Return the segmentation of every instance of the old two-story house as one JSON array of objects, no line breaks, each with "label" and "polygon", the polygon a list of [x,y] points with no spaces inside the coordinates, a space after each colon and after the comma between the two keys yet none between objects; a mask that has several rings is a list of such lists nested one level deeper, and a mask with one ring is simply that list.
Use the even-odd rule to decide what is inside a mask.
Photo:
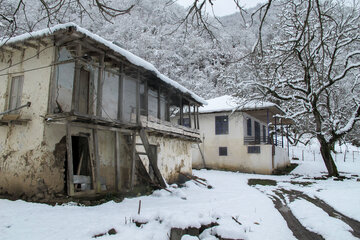
[{"label": "old two-story house", "polygon": [[191,145],[201,140],[197,123],[190,127],[170,123],[170,113],[175,111],[183,113],[185,108],[190,109],[189,115],[198,122],[198,108],[207,102],[176,82],[161,74],[153,65],[112,43],[72,23],[68,23],[11,38],[0,43],[0,193],[37,198],[47,198],[59,195],[78,196],[127,191],[133,189],[137,184],[148,183],[161,187],[178,179],[179,173],[191,173],[192,165]]},{"label": "old two-story house", "polygon": [[208,100],[208,105],[199,108],[199,113],[200,131],[202,143],[193,148],[193,168],[205,168],[228,170],[252,173],[267,174],[272,174],[274,170],[286,167],[290,162],[288,155],[288,148],[287,143],[284,138],[284,126],[291,124],[291,121],[277,118],[285,114],[276,104],[268,102],[242,101],[245,103],[240,104],[238,99],[226,95]]}]

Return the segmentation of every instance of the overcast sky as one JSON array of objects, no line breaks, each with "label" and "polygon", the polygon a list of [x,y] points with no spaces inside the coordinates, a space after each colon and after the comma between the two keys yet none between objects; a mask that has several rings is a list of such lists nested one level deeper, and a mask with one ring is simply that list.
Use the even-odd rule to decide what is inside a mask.
[{"label": "overcast sky", "polygon": [[[213,0],[214,5],[214,9],[215,15],[220,16],[222,16],[229,15],[238,11],[234,2],[234,0]],[[267,1],[265,0],[240,0],[240,4],[246,8],[248,8],[255,7],[258,3],[262,3]],[[186,7],[190,5],[195,0],[178,0],[177,3],[181,5]],[[211,9],[209,6],[207,11],[211,13]]]}]

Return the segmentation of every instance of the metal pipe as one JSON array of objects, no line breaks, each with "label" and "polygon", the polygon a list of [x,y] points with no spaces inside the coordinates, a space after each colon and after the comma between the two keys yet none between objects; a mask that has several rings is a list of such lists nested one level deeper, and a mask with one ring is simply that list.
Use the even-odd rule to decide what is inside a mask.
[{"label": "metal pipe", "polygon": [[31,102],[27,102],[27,103],[21,106],[17,107],[13,109],[8,110],[3,112],[0,112],[0,116],[3,115],[7,114],[11,112],[16,111],[23,108],[28,107],[32,106],[31,105]]}]

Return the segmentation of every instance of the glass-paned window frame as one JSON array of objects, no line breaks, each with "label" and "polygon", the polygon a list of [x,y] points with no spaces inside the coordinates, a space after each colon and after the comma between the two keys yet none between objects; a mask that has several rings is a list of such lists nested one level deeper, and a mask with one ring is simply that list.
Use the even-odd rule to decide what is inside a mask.
[{"label": "glass-paned window frame", "polygon": [[227,147],[219,147],[219,156],[227,156],[228,154],[228,152],[227,149],[228,151]]},{"label": "glass-paned window frame", "polygon": [[249,118],[247,120],[247,136],[252,136],[252,120],[253,119]]},{"label": "glass-paned window frame", "polygon": [[215,134],[217,135],[228,134],[229,132],[229,125],[228,116],[224,115],[226,116],[215,116]]},{"label": "glass-paned window frame", "polygon": [[8,109],[14,109],[20,106],[21,106],[21,102],[23,89],[24,79],[24,75],[20,75],[18,76],[13,76],[11,79],[9,96],[9,100]]}]

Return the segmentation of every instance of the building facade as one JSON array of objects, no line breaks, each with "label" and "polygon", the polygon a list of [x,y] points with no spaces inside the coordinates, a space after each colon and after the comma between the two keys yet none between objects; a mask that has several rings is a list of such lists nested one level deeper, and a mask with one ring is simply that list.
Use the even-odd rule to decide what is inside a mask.
[{"label": "building facade", "polygon": [[192,145],[200,140],[198,126],[188,127],[170,123],[170,115],[172,111],[182,112],[187,107],[191,109],[190,114],[196,120],[198,109],[205,101],[187,89],[163,75],[151,64],[125,50],[74,24],[70,23],[19,36],[0,43],[0,82],[1,86],[0,91],[0,194],[38,198],[49,198],[59,195],[79,196],[132,190],[137,184],[145,183],[162,187],[177,180],[180,172],[191,173]]},{"label": "building facade", "polygon": [[[290,164],[285,138],[280,133],[286,122],[281,123],[275,116],[283,114],[280,108],[271,103],[259,103],[249,102],[239,106],[234,98],[230,96],[223,96],[221,97],[207,100],[209,104],[199,109],[200,132],[202,143],[193,146],[193,168],[207,168],[265,174],[272,174],[274,170],[283,168]],[[278,132],[273,130],[278,128]]]}]

